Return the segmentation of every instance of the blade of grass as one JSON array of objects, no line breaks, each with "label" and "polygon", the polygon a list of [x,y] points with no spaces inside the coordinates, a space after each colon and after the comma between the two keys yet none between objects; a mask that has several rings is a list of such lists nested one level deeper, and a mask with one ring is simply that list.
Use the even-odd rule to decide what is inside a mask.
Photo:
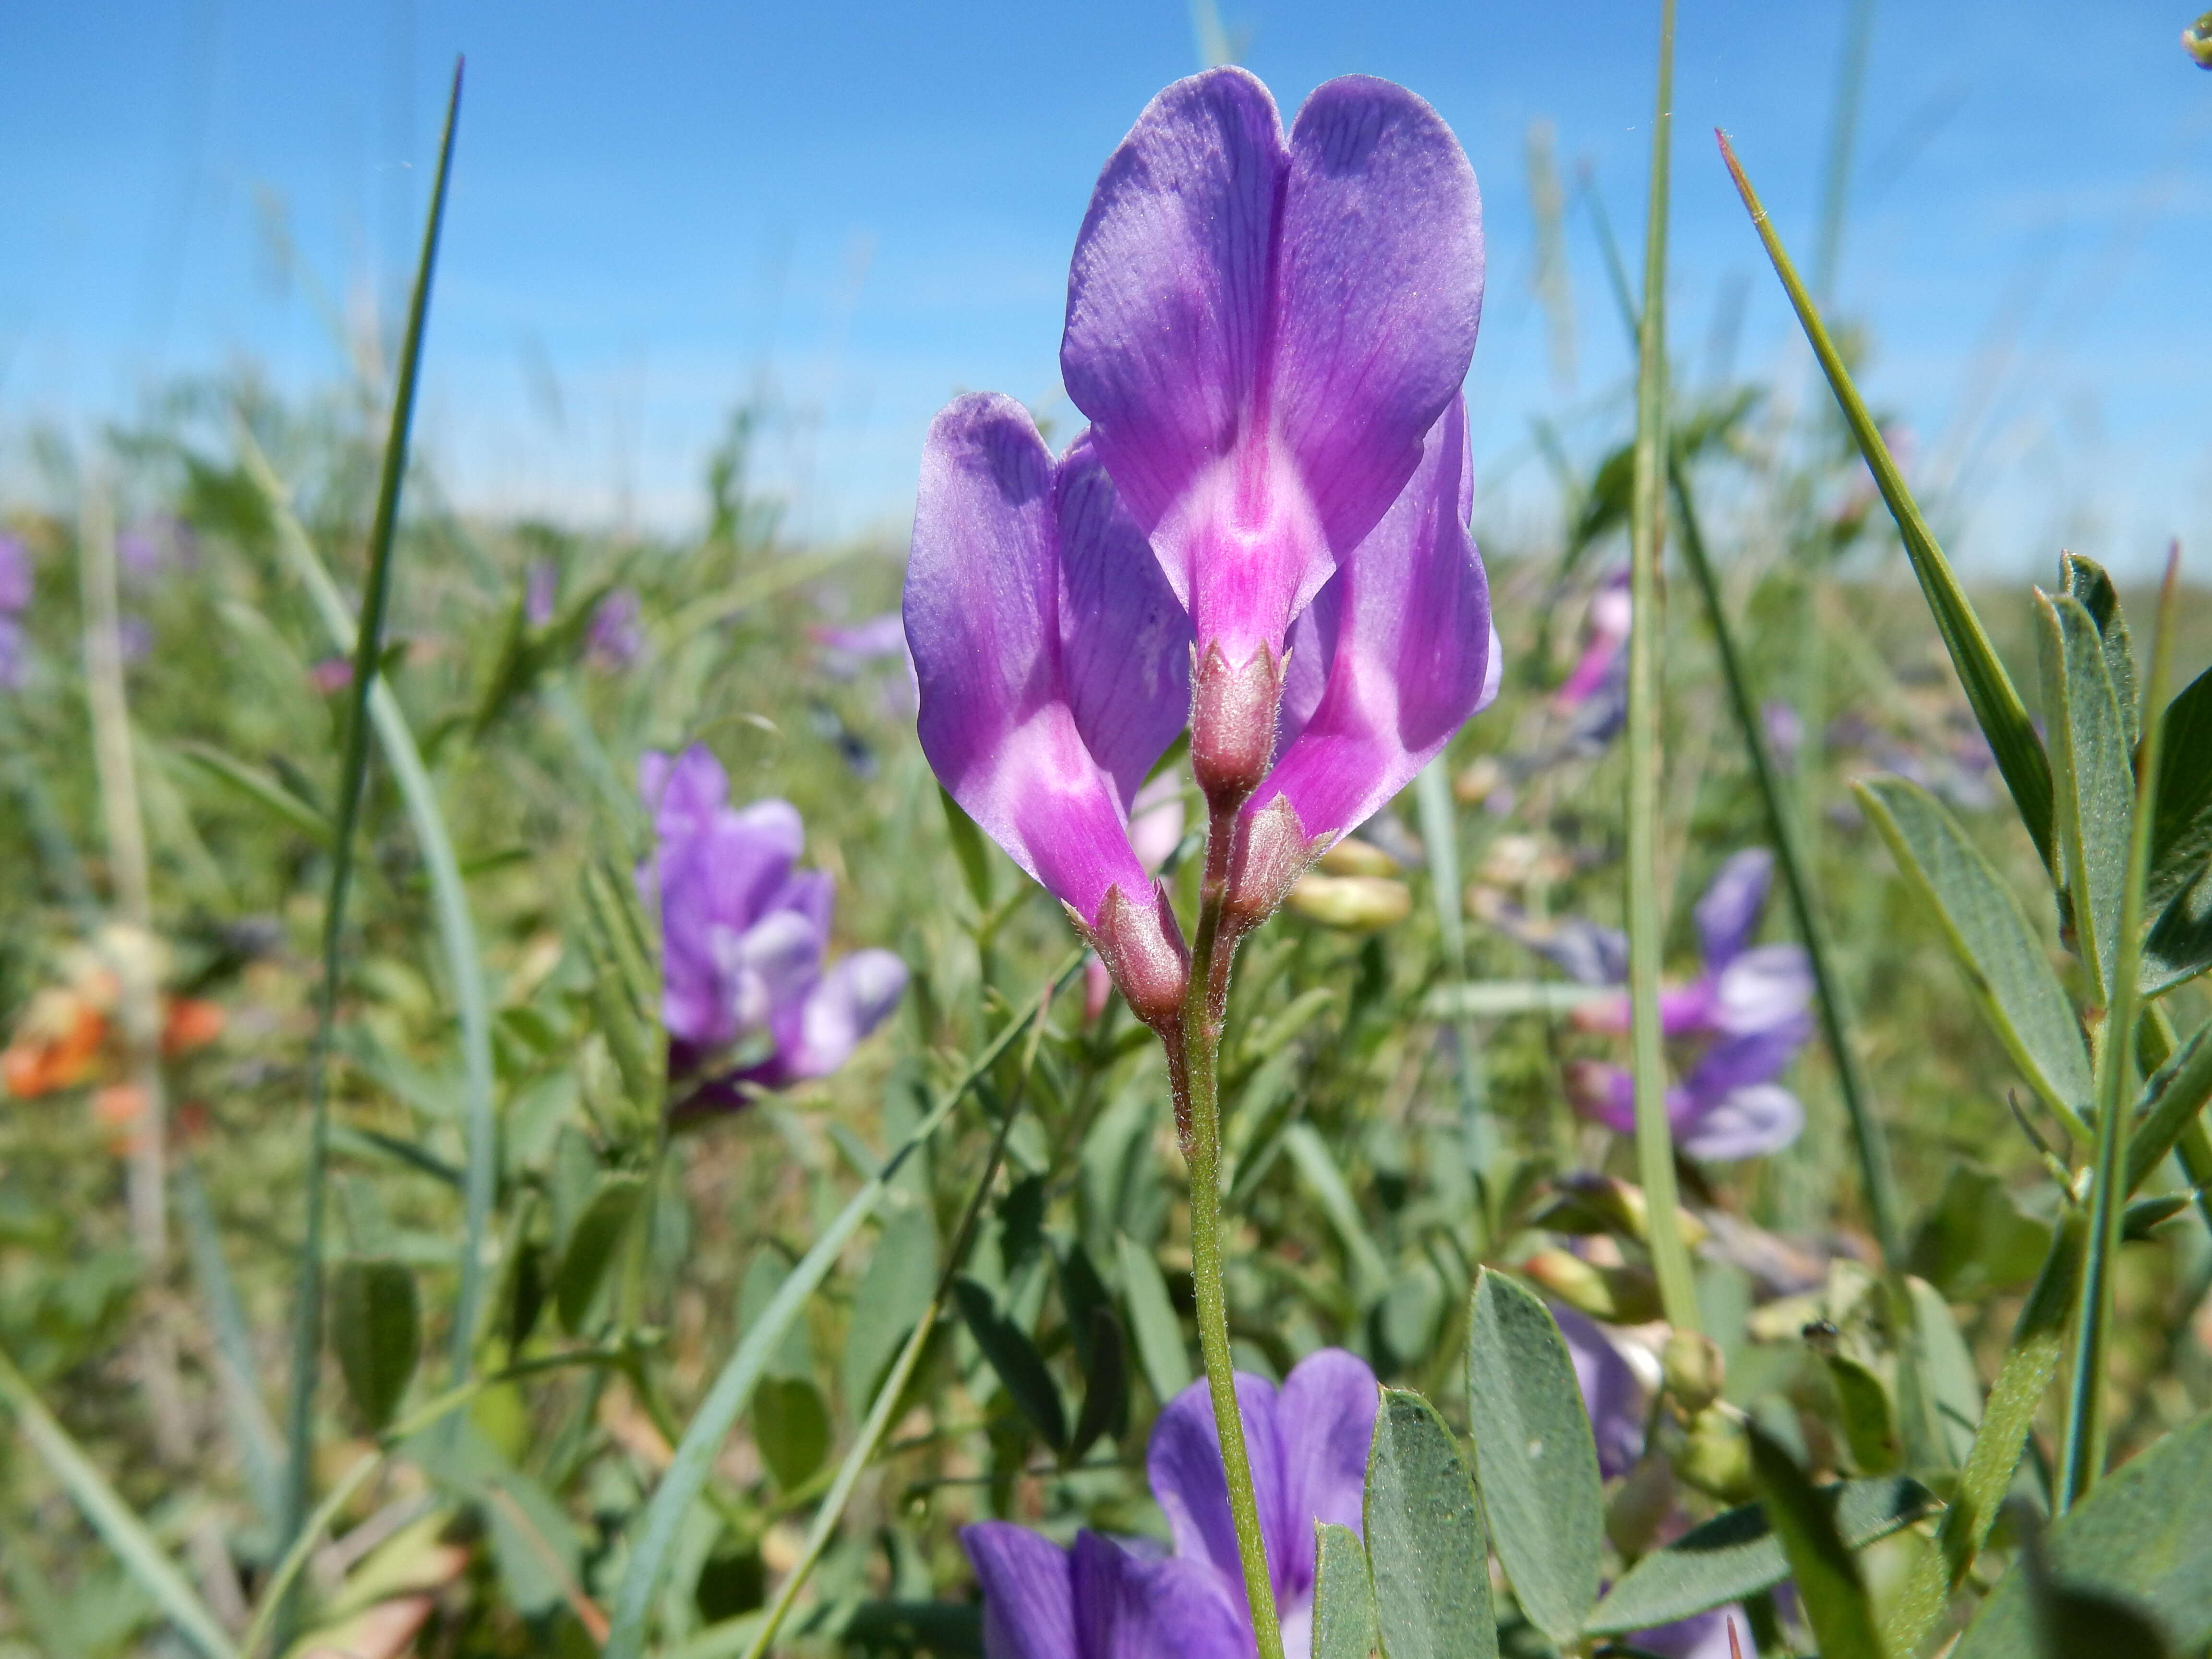
[{"label": "blade of grass", "polygon": [[289,1546],[300,1536],[308,1517],[313,1467],[313,1407],[322,1346],[323,1245],[330,1126],[328,1065],[336,1018],[345,909],[351,884],[353,846],[367,775],[370,690],[378,683],[399,502],[437,246],[447,189],[463,71],[457,63],[395,386],[394,399],[368,547],[368,577],[354,647],[354,668],[322,945],[322,981],[310,1068],[310,1138],[306,1171],[307,1218],[297,1284],[290,1395],[286,1419],[289,1451],[283,1536]]},{"label": "blade of grass", "polygon": [[[483,1291],[483,1257],[496,1182],[491,1020],[476,930],[459,860],[428,771],[397,696],[380,676],[368,694],[370,716],[411,823],[430,886],[434,915],[453,997],[464,1066],[463,1122],[468,1159],[463,1182],[465,1215],[459,1291],[452,1329],[451,1372],[457,1381],[465,1376]],[[289,492],[243,422],[237,437],[243,465],[261,491],[271,514],[278,544],[306,591],[334,645],[343,649],[355,639],[359,624],[290,504]]]},{"label": "blade of grass", "polygon": [[1816,904],[1794,812],[1790,809],[1703,537],[1686,477],[1678,457],[1669,457],[1669,473],[1679,522],[1679,544],[1695,581],[1713,635],[1732,708],[1757,782],[1795,923],[1812,969],[1824,1038],[1835,1064],[1860,1166],[1861,1179],[1885,1261],[1893,1266],[1904,1260],[1903,1210],[1887,1143],[1853,1037],[1844,993],[1833,964],[1826,918]]},{"label": "blade of grass", "polygon": [[131,1508],[120,1498],[63,1426],[51,1414],[8,1357],[0,1353],[0,1401],[15,1416],[26,1438],[60,1482],[84,1516],[163,1613],[206,1659],[237,1659],[237,1651],[210,1611]]},{"label": "blade of grass", "polygon": [[2109,1428],[2102,1408],[2114,1308],[2114,1283],[2125,1199],[2126,1107],[2133,1101],[2142,926],[2154,823],[2163,709],[2169,680],[2177,612],[2179,550],[2170,556],[2160,602],[2157,632],[2147,687],[2142,738],[2112,977],[2108,1016],[2098,1054],[2095,1160],[2088,1245],[2076,1317],[2066,1422],[2055,1501],[2062,1516],[2092,1489],[2104,1470]]},{"label": "blade of grass", "polygon": [[1019,1114],[1045,1028],[1044,1006],[1030,1022],[1030,1037],[982,1172],[961,1221],[933,1293],[878,1391],[868,1416],[811,1523],[799,1558],[788,1572],[764,1620],[744,1650],[742,1659],[763,1659],[832,1539],[854,1490],[890,1428],[902,1395],[951,1296],[953,1287],[1004,1158],[1006,1143]]},{"label": "blade of grass", "polygon": [[1892,516],[1973,713],[1988,740],[2022,821],[2046,866],[2055,869],[2053,785],[2048,759],[2014,685],[1908,489],[1884,441],[1724,133],[1717,133],[1723,156],[1854,437]]},{"label": "blade of grass", "polygon": [[265,1524],[276,1524],[282,1510],[281,1448],[257,1378],[250,1329],[222,1253],[219,1234],[204,1189],[188,1158],[179,1158],[173,1176],[182,1229],[213,1336],[219,1379],[246,1484]]},{"label": "blade of grass", "polygon": [[1658,662],[1661,617],[1660,565],[1664,537],[1666,379],[1664,314],[1674,16],[1674,0],[1662,0],[1647,215],[1644,301],[1639,317],[1636,430],[1631,503],[1632,625],[1629,648],[1627,735],[1627,897],[1636,1152],[1639,1176],[1651,1209],[1650,1249],[1666,1317],[1680,1331],[1698,1327],[1694,1278],[1676,1218],[1676,1186],[1658,1003],[1662,926],[1657,871],[1661,753]]},{"label": "blade of grass", "polygon": [[1030,1008],[989,1041],[901,1146],[823,1231],[732,1353],[685,1431],[665,1474],[642,1513],[638,1537],[617,1590],[611,1629],[602,1659],[638,1659],[644,1650],[647,1620],[686,1520],[734,1423],[745,1409],[764,1370],[780,1348],[785,1330],[830,1270],[845,1244],[870,1215],[907,1158],[926,1143],[1032,1021],[1040,1020],[1051,999],[1082,967],[1079,951],[1059,966]]}]

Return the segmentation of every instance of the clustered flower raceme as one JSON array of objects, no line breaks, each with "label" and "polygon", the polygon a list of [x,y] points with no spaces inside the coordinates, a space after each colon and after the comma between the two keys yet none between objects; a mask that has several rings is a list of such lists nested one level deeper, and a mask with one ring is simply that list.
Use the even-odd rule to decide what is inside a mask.
[{"label": "clustered flower raceme", "polygon": [[963,811],[1070,909],[1130,1005],[1174,1049],[1190,958],[1177,921],[1133,848],[1127,824],[1138,787],[1188,720],[1193,773],[1209,808],[1208,871],[1230,940],[1273,910],[1311,860],[1392,797],[1496,691],[1499,664],[1484,569],[1468,527],[1472,490],[1462,385],[1479,325],[1484,266],[1479,192],[1463,151],[1433,111],[1402,88],[1361,76],[1333,81],[1313,94],[1285,138],[1267,90],[1243,70],[1224,67],[1175,84],[1153,100],[1103,169],[1074,250],[1060,366],[1071,397],[1093,425],[1055,459],[1018,404],[991,394],[963,398],[938,416],[926,448],[903,612],[920,690],[920,738],[934,770]]},{"label": "clustered flower raceme", "polygon": [[708,749],[695,744],[678,757],[648,752],[641,762],[641,788],[656,824],[656,851],[637,872],[641,892],[661,908],[664,963],[663,1019],[668,1036],[672,1109],[678,1116],[743,1105],[751,1093],[833,1073],[898,1001],[908,976],[903,963],[887,950],[863,950],[830,964],[826,961],[835,882],[826,872],[797,870],[804,833],[797,809],[781,799],[761,800],[738,810],[726,805],[727,777]]},{"label": "clustered flower raceme", "polygon": [[[1803,1126],[1802,1103],[1778,1081],[1813,1033],[1811,963],[1802,945],[1750,945],[1771,884],[1773,854],[1760,848],[1735,854],[1724,863],[1692,911],[1701,945],[1702,972],[1689,984],[1662,988],[1660,1005],[1663,1033],[1696,1053],[1680,1084],[1668,1091],[1667,1108],[1676,1140],[1690,1156],[1717,1162],[1773,1153],[1795,1139]],[[1488,919],[1585,984],[1622,984],[1626,980],[1626,944],[1623,935],[1580,919],[1537,925],[1507,906],[1494,906]],[[1634,1133],[1633,1079],[1620,1066],[1579,1060],[1568,1072],[1569,1097],[1584,1115],[1626,1135]],[[1573,1018],[1585,1030],[1620,1036],[1630,1029],[1630,1001],[1625,994],[1584,1006]]]}]

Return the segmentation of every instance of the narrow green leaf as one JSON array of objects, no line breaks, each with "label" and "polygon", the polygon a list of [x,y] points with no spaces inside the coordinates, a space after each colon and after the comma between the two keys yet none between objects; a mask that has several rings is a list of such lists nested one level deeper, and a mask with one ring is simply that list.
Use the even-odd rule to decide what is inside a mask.
[{"label": "narrow green leaf", "polygon": [[1336,1231],[1350,1259],[1357,1291],[1363,1304],[1383,1294],[1391,1280],[1389,1267],[1370,1234],[1344,1176],[1325,1139],[1310,1125],[1300,1121],[1285,1131],[1283,1142],[1304,1185]]},{"label": "narrow green leaf", "polygon": [[2194,878],[2168,902],[2143,940],[2143,995],[2154,998],[2212,968],[2212,862],[2200,866]]},{"label": "narrow green leaf", "polygon": [[0,1354],[0,1403],[14,1414],[26,1438],[88,1522],[161,1612],[206,1659],[236,1659],[237,1650],[180,1571],[171,1562],[141,1519],[117,1493],[61,1425],[49,1413],[8,1357]]},{"label": "narrow green leaf", "polygon": [[2078,1126],[2093,1091],[2089,1057],[2070,1004],[2039,939],[2028,921],[2011,889],[1932,793],[1901,778],[1879,778],[1856,785],[1854,788],[1908,881],[1942,922],[1946,935],[2000,1039],[2030,1085],[2073,1125]]},{"label": "narrow green leaf", "polygon": [[1983,1412],[1983,1393],[1972,1353],[1959,1330],[1944,1296],[1925,1280],[1908,1274],[1904,1281],[1912,1319],[1912,1337],[1918,1359],[1917,1365],[1900,1373],[1917,1378],[1917,1404],[1923,1418],[1920,1434],[1928,1455],[1939,1467],[1962,1468],[1969,1456]]},{"label": "narrow green leaf", "polygon": [[2061,563],[2064,594],[2079,604],[2092,619],[2100,641],[2108,673],[2122,721],[2124,741],[2131,756],[2141,738],[2138,702],[2140,696],[2131,640],[2116,585],[2104,568],[2095,561],[2071,551],[2062,554]]},{"label": "narrow green leaf", "polygon": [[283,1455],[261,1387],[251,1329],[222,1251],[221,1237],[203,1184],[189,1158],[179,1158],[173,1176],[180,1220],[214,1343],[217,1376],[240,1463],[249,1492],[264,1523],[273,1527],[278,1522],[282,1502],[281,1467]]},{"label": "narrow green leaf", "polygon": [[603,1176],[575,1223],[555,1276],[555,1301],[562,1325],[572,1333],[581,1334],[633,1219],[641,1212],[648,1188],[645,1177],[632,1172],[617,1172]]},{"label": "narrow green leaf", "polygon": [[1118,1231],[1115,1239],[1124,1299],[1142,1367],[1157,1401],[1163,1407],[1189,1384],[1193,1377],[1187,1346],[1163,1275],[1152,1253]]},{"label": "narrow green leaf", "polygon": [[[1667,1624],[1738,1601],[1779,1584],[1792,1569],[1762,1505],[1753,1504],[1724,1512],[1643,1559],[1617,1582],[1585,1624],[1589,1635],[1613,1635]],[[1832,1485],[1820,1492],[1837,1534],[1855,1551],[1891,1535],[1939,1508],[1928,1489],[1905,1476],[1891,1476]]]},{"label": "narrow green leaf", "polygon": [[2149,891],[2154,904],[2164,902],[2201,871],[2212,856],[2212,669],[2205,670],[2171,702],[2160,719],[2163,730],[2157,806],[2154,818],[2154,864]]},{"label": "narrow green leaf", "polygon": [[667,1471],[636,1522],[632,1550],[620,1579],[602,1659],[638,1659],[643,1650],[647,1624],[689,1513],[703,1488],[730,1431],[746,1407],[788,1327],[836,1263],[851,1237],[870,1218],[905,1162],[931,1139],[982,1077],[1041,1013],[1053,994],[1081,969],[1082,953],[1065,959],[1024,1013],[1012,1020],[975,1055],[956,1085],[941,1096],[912,1133],[819,1234],[723,1366],[685,1430]]},{"label": "narrow green leaf", "polygon": [[2140,1099],[2127,1155],[2127,1189],[2131,1194],[2149,1177],[2189,1125],[2196,1121],[2212,1095],[2212,1023],[2201,1027],[2148,1080]]},{"label": "narrow green leaf", "polygon": [[2049,763],[2023,703],[1972,606],[1903,480],[1875,418],[1866,407],[1804,286],[1724,135],[1719,143],[1735,182],[1860,450],[1897,526],[1915,574],[1978,722],[1987,739],[2026,829],[2047,866],[2057,867],[2053,829],[2053,789]]},{"label": "narrow green leaf", "polygon": [[174,752],[204,775],[222,783],[324,848],[331,847],[334,832],[327,817],[291,791],[274,775],[214,746],[187,740],[173,745]]},{"label": "narrow green leaf", "polygon": [[1090,1328],[1081,1358],[1085,1385],[1082,1406],[1066,1454],[1070,1462],[1079,1462],[1090,1447],[1103,1437],[1118,1438],[1127,1426],[1129,1397],[1127,1343],[1121,1322],[1109,1306],[1101,1305],[1091,1308],[1084,1322]]},{"label": "narrow green leaf", "polygon": [[1571,1356],[1550,1313],[1538,1298],[1506,1276],[1480,1268],[1472,1296],[1468,1368],[1469,1407],[1477,1481],[1499,1556],[1524,1614],[1560,1648],[1570,1646],[1600,1593],[1604,1508],[1595,1444]]},{"label": "narrow green leaf", "polygon": [[1753,1480],[1774,1533],[1781,1542],[1806,1620],[1816,1638],[1823,1659],[1884,1659],[1884,1651],[1870,1602],[1856,1561],[1836,1525],[1832,1508],[1803,1474],[1788,1451],[1753,1423],[1749,1427]]},{"label": "narrow green leaf", "polygon": [[841,1364],[841,1385],[848,1412],[856,1412],[873,1398],[878,1382],[932,1300],[938,1276],[938,1243],[936,1224],[927,1204],[915,1201],[896,1210],[885,1220],[855,1294]]},{"label": "narrow green leaf", "polygon": [[2087,1218],[2078,1208],[2069,1212],[2054,1238],[2044,1268],[2020,1315],[1952,1502],[1937,1534],[1954,1588],[1961,1583],[1986,1539],[2008,1492],[2038,1411],[2063,1358],[2065,1329],[2076,1297]]},{"label": "narrow green leaf", "polygon": [[1363,1513],[1381,1651],[1385,1659],[1497,1659],[1497,1631],[1492,1608],[1484,1524],[1468,1474],[1449,1430],[1430,1404],[1416,1394],[1384,1390],[1370,1455]]},{"label": "narrow green leaf", "polygon": [[1886,1387],[1870,1369],[1848,1355],[1835,1353],[1826,1356],[1826,1368],[1837,1394],[1843,1425],[1854,1463],[1863,1475],[1879,1475],[1894,1471],[1903,1452],[1893,1413]]},{"label": "narrow green leaf", "polygon": [[829,1453],[832,1432],[828,1405],[811,1379],[772,1376],[760,1383],[752,1407],[755,1438],[763,1459],[780,1489],[788,1493],[801,1486],[821,1468]]},{"label": "narrow green leaf", "polygon": [[1317,1522],[1316,1578],[1311,1646],[1312,1659],[1370,1659],[1376,1646],[1375,1607],[1366,1552],[1360,1538],[1345,1525]]},{"label": "narrow green leaf", "polygon": [[2089,969],[2096,1002],[2108,1000],[2115,970],[2133,804],[2132,754],[2102,639],[2089,612],[2072,597],[2037,595],[2045,704],[2050,713],[2055,813],[2076,951]]},{"label": "narrow green leaf", "polygon": [[386,1258],[349,1258],[340,1264],[331,1278],[330,1322],[331,1343],[361,1426],[372,1434],[389,1425],[418,1363],[422,1331],[418,1292],[414,1275],[403,1263]]},{"label": "narrow green leaf", "polygon": [[[2208,1413],[2169,1434],[2106,1477],[2049,1532],[2046,1545],[2051,1580],[2130,1602],[2150,1613],[2177,1654],[2200,1654],[2212,1640],[2212,1415]],[[1991,1594],[1954,1651],[1954,1659],[2008,1659],[2036,1650],[2033,1595],[2027,1574],[2017,1565]]]},{"label": "narrow green leaf", "polygon": [[1011,1398],[1054,1452],[1064,1452],[1069,1445],[1065,1408],[1057,1388],[1036,1347],[1025,1333],[1000,1311],[988,1289],[964,1274],[953,1284],[955,1300],[970,1334]]}]

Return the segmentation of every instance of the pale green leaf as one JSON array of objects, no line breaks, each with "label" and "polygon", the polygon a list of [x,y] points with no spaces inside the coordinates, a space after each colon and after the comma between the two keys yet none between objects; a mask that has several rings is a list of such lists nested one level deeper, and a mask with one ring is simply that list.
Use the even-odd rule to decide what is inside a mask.
[{"label": "pale green leaf", "polygon": [[1595,1446],[1571,1356],[1552,1316],[1539,1299],[1508,1277],[1483,1268],[1472,1294],[1468,1363],[1469,1411],[1479,1486],[1496,1547],[1524,1614],[1562,1648],[1571,1644],[1599,1595],[1604,1503]]},{"label": "pale green leaf", "polygon": [[1386,1659],[1496,1659],[1497,1633],[1491,1603],[1484,1527],[1468,1474],[1449,1430],[1426,1401],[1411,1392],[1385,1390],[1378,1413],[1367,1473],[1364,1517],[1380,1648]]}]

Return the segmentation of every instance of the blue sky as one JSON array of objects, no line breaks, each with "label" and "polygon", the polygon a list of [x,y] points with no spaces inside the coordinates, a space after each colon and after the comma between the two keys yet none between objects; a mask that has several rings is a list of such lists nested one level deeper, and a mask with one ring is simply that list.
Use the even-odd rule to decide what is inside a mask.
[{"label": "blue sky", "polygon": [[[391,310],[412,252],[446,76],[457,50],[470,55],[462,138],[430,344],[422,433],[459,500],[477,507],[671,525],[696,517],[702,459],[732,405],[757,398],[774,412],[759,466],[805,534],[902,524],[927,417],[957,390],[1005,389],[1073,423],[1057,388],[1056,353],[1066,254],[1098,166],[1152,93],[1198,62],[1184,2],[732,5],[81,0],[67,7],[10,7],[0,56],[0,458],[37,422],[76,426],[134,407],[167,376],[247,365],[301,389],[344,372],[337,317]],[[1915,428],[1924,465],[1959,477],[1956,547],[1984,568],[2044,570],[2062,541],[2138,568],[2172,532],[2212,545],[2212,375],[2205,373],[2205,274],[2212,269],[2212,83],[2176,46],[2187,4],[1877,1],[1838,299],[1878,342],[1863,384]],[[1470,388],[1491,521],[1528,524],[1547,493],[1527,440],[1532,415],[1566,413],[1592,446],[1612,428],[1626,356],[1586,218],[1568,221],[1578,365],[1571,390],[1556,381],[1531,281],[1534,223],[1523,153],[1530,122],[1548,118],[1569,182],[1584,162],[1636,258],[1656,6],[1222,0],[1226,26],[1288,111],[1319,81],[1350,70],[1389,76],[1425,95],[1461,134],[1485,185],[1491,288]],[[1697,368],[1739,297],[1738,368],[1803,379],[1778,293],[1716,159],[1710,130],[1725,124],[1801,260],[1809,260],[1846,2],[1685,3],[1679,50],[1672,311],[1680,361]]]}]

